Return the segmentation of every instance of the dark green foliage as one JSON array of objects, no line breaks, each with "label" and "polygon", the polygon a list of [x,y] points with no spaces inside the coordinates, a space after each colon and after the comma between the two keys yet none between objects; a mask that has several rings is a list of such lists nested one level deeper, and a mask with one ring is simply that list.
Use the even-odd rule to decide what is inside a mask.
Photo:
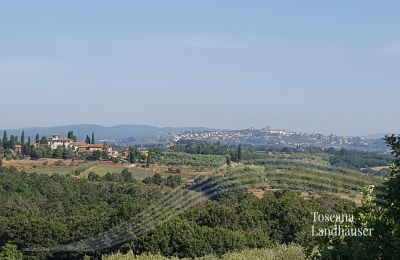
[{"label": "dark green foliage", "polygon": [[23,259],[23,255],[18,249],[16,245],[11,244],[7,243],[0,248],[0,259],[9,260],[21,260]]},{"label": "dark green foliage", "polygon": [[230,166],[232,162],[231,157],[232,156],[228,155],[226,157],[226,163],[229,167]]},{"label": "dark green foliage", "polygon": [[366,187],[363,192],[363,198],[362,205],[356,211],[355,227],[364,227],[373,228],[372,237],[367,237],[348,238],[339,240],[327,241],[321,243],[326,246],[322,252],[324,258],[329,259],[398,259],[400,252],[400,222],[399,218],[400,214],[400,138],[393,135],[385,138],[386,142],[391,148],[392,153],[394,157],[394,162],[385,182],[380,187],[374,188],[378,191],[376,193],[372,187]]},{"label": "dark green foliage", "polygon": [[133,146],[135,147],[129,147],[129,151],[128,160],[130,163],[135,163],[137,161],[139,154],[139,152],[137,146]]},{"label": "dark green foliage", "polygon": [[338,150],[330,148],[325,151],[331,155],[329,160],[331,165],[335,166],[344,167],[348,167],[357,169],[376,166],[385,166],[390,164],[393,159],[393,157],[389,155],[380,154],[369,152],[354,151],[343,149]]},{"label": "dark green foliage", "polygon": [[92,172],[92,171],[88,173],[88,179],[91,181],[100,181],[101,179],[101,177],[94,172]]},{"label": "dark green foliage", "polygon": [[91,140],[89,136],[87,135],[86,134],[85,143],[90,144],[91,142]]},{"label": "dark green foliage", "polygon": [[27,143],[23,146],[25,147],[24,149],[24,153],[27,155],[31,155],[32,148],[31,144],[32,146],[31,142],[31,138],[29,135]]},{"label": "dark green foliage", "polygon": [[62,150],[62,159],[70,159],[74,157],[74,153],[72,149],[70,148],[65,148],[65,146]]},{"label": "dark green foliage", "polygon": [[237,150],[237,161],[241,161],[242,159],[242,146],[240,143]]},{"label": "dark green foliage", "polygon": [[150,150],[147,155],[146,162],[146,166],[147,168],[150,167],[151,159]]},{"label": "dark green foliage", "polygon": [[[129,183],[122,183],[94,182],[87,180],[82,180],[56,175],[51,176],[25,173],[14,170],[0,169],[0,244],[8,242],[15,244],[22,248],[62,244],[92,236],[111,227],[117,223],[137,214],[139,209],[143,208],[151,203],[153,195],[137,185]],[[121,213],[122,205],[128,205],[129,214]]]},{"label": "dark green foliage", "polygon": [[72,139],[74,141],[78,140],[76,139],[78,138],[74,135],[73,131],[68,131],[67,136],[67,138]]},{"label": "dark green foliage", "polygon": [[93,131],[91,137],[91,142],[89,143],[94,144],[95,144],[95,136]]},{"label": "dark green foliage", "polygon": [[97,161],[99,160],[108,158],[108,155],[102,151],[97,150],[95,151],[94,151],[90,153],[86,154],[86,156],[84,158],[87,160],[93,161]]},{"label": "dark green foliage", "polygon": [[211,154],[218,155],[224,155],[228,153],[228,147],[225,145],[219,142],[212,142],[214,143],[186,140],[181,140],[176,143],[172,148],[172,150],[180,152],[190,153],[191,154],[204,154],[213,155]]},{"label": "dark green foliage", "polygon": [[131,173],[128,169],[124,169],[121,173],[123,181],[125,182],[129,182],[133,181],[133,176],[132,171]]},{"label": "dark green foliage", "polygon": [[49,147],[46,145],[41,145],[34,147],[31,152],[31,156],[33,159],[44,158],[50,158],[53,156],[53,152],[50,147]]},{"label": "dark green foliage", "polygon": [[[311,211],[339,212],[347,203],[333,197],[329,197],[307,201],[292,192],[281,192],[261,199],[257,199],[251,196],[246,196],[238,201],[224,200],[219,202],[211,201],[188,210],[180,216],[170,220],[136,240],[132,241],[131,245],[137,254],[148,252],[159,253],[167,256],[190,257],[196,257],[211,254],[221,255],[229,251],[247,248],[261,248],[270,246],[275,243],[286,243],[297,242],[307,247],[309,251],[316,245],[317,241],[309,235],[312,222]],[[332,201],[334,206],[327,209],[325,205],[327,200]],[[354,210],[354,204],[350,205]]]},{"label": "dark green foliage", "polygon": [[2,143],[4,148],[8,148],[6,146],[8,142],[8,138],[7,133],[5,130],[3,133]]},{"label": "dark green foliage", "polygon": [[146,184],[150,184],[163,185],[169,186],[173,188],[177,187],[177,186],[181,185],[182,181],[181,177],[179,175],[169,176],[167,178],[163,178],[160,174],[157,173],[152,176],[154,177],[148,177],[144,179],[143,180],[142,182]]},{"label": "dark green foliage", "polygon": [[94,172],[89,172],[88,177],[89,180],[92,181],[98,181],[117,182],[121,182],[132,183],[136,182],[133,176],[133,173],[131,172],[127,169],[123,169],[121,173],[111,173],[109,172],[107,173],[103,176],[102,177],[98,175]]},{"label": "dark green foliage", "polygon": [[41,145],[47,145],[48,144],[48,140],[46,136],[42,136],[42,137],[39,142]]}]

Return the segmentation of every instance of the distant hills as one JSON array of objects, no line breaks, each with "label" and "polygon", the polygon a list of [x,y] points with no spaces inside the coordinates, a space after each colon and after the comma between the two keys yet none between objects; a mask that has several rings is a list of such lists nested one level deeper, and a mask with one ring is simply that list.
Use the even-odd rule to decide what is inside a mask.
[{"label": "distant hills", "polygon": [[[200,127],[161,127],[145,125],[128,124],[112,126],[108,126],[110,127],[94,124],[77,124],[73,125],[56,126],[46,127],[37,127],[23,128],[6,129],[10,137],[11,134],[20,136],[23,129],[25,132],[25,136],[31,136],[33,139],[38,132],[40,136],[44,135],[49,136],[52,134],[58,134],[66,136],[68,131],[72,130],[79,140],[83,140],[86,135],[90,135],[94,132],[97,140],[105,139],[106,140],[117,140],[133,138],[139,141],[145,139],[152,137],[165,135],[169,133],[180,133],[189,131],[193,131],[200,132],[198,131],[217,130],[212,128]],[[379,133],[366,136],[362,138],[375,139],[382,139],[385,135],[385,133]],[[2,137],[2,133],[4,129],[0,129],[0,138]]]},{"label": "distant hills", "polygon": [[[83,140],[86,135],[90,135],[94,131],[97,140],[103,139],[112,140],[130,138],[132,137],[139,140],[157,135],[161,135],[173,132],[178,133],[188,131],[195,131],[210,130],[210,128],[200,127],[161,127],[142,125],[129,124],[112,126],[108,127],[94,124],[78,124],[74,125],[70,125],[49,127],[38,127],[6,129],[9,137],[11,134],[20,136],[23,129],[26,136],[31,136],[33,139],[37,134],[49,136],[52,134],[58,134],[66,136],[68,131],[72,130],[79,140]],[[0,130],[2,134],[4,129]]]}]

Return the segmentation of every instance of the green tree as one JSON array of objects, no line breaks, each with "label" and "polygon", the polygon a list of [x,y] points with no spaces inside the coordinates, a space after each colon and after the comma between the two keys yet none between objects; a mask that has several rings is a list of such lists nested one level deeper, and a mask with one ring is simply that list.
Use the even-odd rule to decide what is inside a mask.
[{"label": "green tree", "polygon": [[375,186],[364,187],[362,204],[357,211],[355,222],[356,227],[369,228],[373,229],[371,237],[347,238],[344,240],[339,241],[334,244],[332,249],[323,251],[323,258],[348,259],[398,259],[400,252],[400,158],[400,136],[396,137],[393,135],[384,137],[386,142],[391,148],[391,151],[394,156],[394,161],[390,167],[391,171],[387,176],[383,185],[377,187],[377,192],[373,191]]},{"label": "green tree", "polygon": [[88,179],[91,181],[98,181],[102,178],[94,172],[92,171],[90,171],[88,175]]},{"label": "green tree", "polygon": [[151,159],[150,150],[147,155],[146,162],[146,167],[149,167],[151,162]]},{"label": "green tree", "polygon": [[29,135],[27,143],[25,146],[26,146],[25,150],[25,154],[28,155],[32,154],[31,153],[32,148],[31,145],[31,139]]},{"label": "green tree", "polygon": [[3,133],[3,137],[2,141],[4,149],[5,148],[7,148],[6,145],[7,147],[8,140],[7,133],[5,130]]},{"label": "green tree", "polygon": [[129,151],[128,160],[130,163],[134,163],[136,162],[137,154],[138,154],[137,150],[137,146],[133,147],[129,147]]},{"label": "green tree", "polygon": [[18,260],[23,259],[23,255],[18,249],[16,245],[8,243],[7,243],[1,247],[0,254],[0,259],[9,260]]},{"label": "green tree", "polygon": [[400,256],[400,179],[400,136],[385,136],[386,143],[390,146],[392,155],[394,156],[394,161],[391,166],[391,170],[380,192],[378,193],[376,202],[383,210],[383,216],[377,224],[376,230],[383,226],[386,228],[381,235],[386,239],[381,247],[383,259],[394,259]]},{"label": "green tree", "polygon": [[25,144],[25,135],[23,130],[22,132],[20,142],[22,146]]},{"label": "green tree", "polygon": [[21,151],[24,156],[25,153],[25,147],[26,149],[25,144],[25,135],[23,130],[22,132],[20,141],[21,145]]},{"label": "green tree", "polygon": [[237,150],[237,160],[240,161],[242,160],[242,146],[240,143]]},{"label": "green tree", "polygon": [[123,181],[126,182],[132,182],[133,180],[133,176],[131,172],[127,169],[125,167],[121,173]]},{"label": "green tree", "polygon": [[72,130],[70,131],[68,131],[67,138],[72,139],[74,141],[78,140],[77,139]]},{"label": "green tree", "polygon": [[39,142],[41,145],[47,145],[48,144],[48,140],[46,136],[42,136],[42,137]]},{"label": "green tree", "polygon": [[94,132],[92,132],[91,139],[91,144],[95,144],[95,137]]},{"label": "green tree", "polygon": [[163,183],[163,179],[161,175],[157,173],[155,175],[154,173],[153,179],[153,183],[159,185],[161,185]]},{"label": "green tree", "polygon": [[38,132],[35,137],[35,142],[37,145],[40,141],[40,138]]},{"label": "green tree", "polygon": [[61,159],[63,154],[63,148],[59,146],[58,148],[57,146],[57,148],[53,150],[53,158],[56,158]]},{"label": "green tree", "polygon": [[16,144],[17,144],[17,141],[14,135],[11,135],[10,137],[10,141],[9,148],[14,149]]},{"label": "green tree", "polygon": [[73,158],[73,150],[70,148],[63,147],[62,156],[63,159],[69,159]]},{"label": "green tree", "polygon": [[86,136],[85,143],[90,144],[91,142],[90,138],[87,134]]},{"label": "green tree", "polygon": [[226,164],[229,166],[231,166],[232,161],[231,163],[232,159],[231,161],[231,157],[232,156],[228,155],[226,157]]}]

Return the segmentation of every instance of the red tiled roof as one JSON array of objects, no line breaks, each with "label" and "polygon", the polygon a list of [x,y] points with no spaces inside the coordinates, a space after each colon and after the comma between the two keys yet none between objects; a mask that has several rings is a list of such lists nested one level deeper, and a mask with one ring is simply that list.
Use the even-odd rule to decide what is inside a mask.
[{"label": "red tiled roof", "polygon": [[78,146],[88,146],[88,144],[84,142],[72,142],[71,145]]},{"label": "red tiled roof", "polygon": [[72,139],[66,138],[59,138],[53,139],[55,138],[51,138],[48,140],[55,142],[59,141],[64,142],[72,141]]},{"label": "red tiled roof", "polygon": [[103,144],[88,144],[88,147],[91,148],[103,148]]}]

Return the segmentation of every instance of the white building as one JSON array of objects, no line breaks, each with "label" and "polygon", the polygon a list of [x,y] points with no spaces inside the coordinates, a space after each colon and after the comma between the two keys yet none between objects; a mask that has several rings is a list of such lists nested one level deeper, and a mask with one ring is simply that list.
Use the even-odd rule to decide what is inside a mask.
[{"label": "white building", "polygon": [[73,141],[73,140],[68,138],[64,138],[59,135],[55,134],[54,133],[50,139],[49,137],[48,144],[51,149],[55,149],[58,147],[68,147]]}]

